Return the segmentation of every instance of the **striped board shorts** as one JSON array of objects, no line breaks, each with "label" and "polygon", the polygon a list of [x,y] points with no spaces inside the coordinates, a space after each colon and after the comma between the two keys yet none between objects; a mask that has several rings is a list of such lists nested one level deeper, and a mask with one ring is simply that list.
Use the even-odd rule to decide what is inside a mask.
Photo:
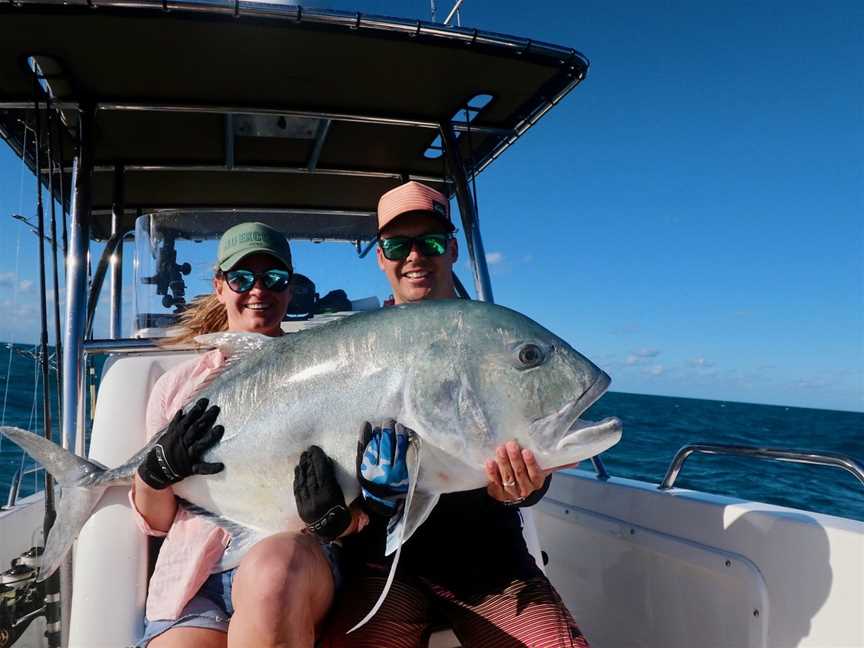
[{"label": "striped board shorts", "polygon": [[382,607],[368,623],[349,635],[345,634],[374,604],[386,581],[384,577],[368,574],[349,580],[337,597],[318,645],[322,648],[411,648],[426,647],[431,631],[441,628],[442,623],[450,625],[463,646],[469,648],[588,648],[588,644],[551,583],[541,574],[526,580],[514,580],[502,589],[465,601],[446,589],[422,579],[396,578]]}]

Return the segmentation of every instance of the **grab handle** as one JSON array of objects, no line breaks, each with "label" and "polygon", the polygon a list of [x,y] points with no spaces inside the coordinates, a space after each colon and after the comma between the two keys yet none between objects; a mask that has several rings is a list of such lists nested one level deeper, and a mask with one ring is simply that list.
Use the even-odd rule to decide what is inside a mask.
[{"label": "grab handle", "polygon": [[714,455],[726,455],[805,464],[829,466],[843,469],[853,474],[864,486],[864,464],[850,457],[837,453],[822,453],[731,445],[696,443],[683,446],[676,454],[671,463],[662,482],[659,486],[659,490],[668,490],[672,488],[687,458],[695,453]]}]

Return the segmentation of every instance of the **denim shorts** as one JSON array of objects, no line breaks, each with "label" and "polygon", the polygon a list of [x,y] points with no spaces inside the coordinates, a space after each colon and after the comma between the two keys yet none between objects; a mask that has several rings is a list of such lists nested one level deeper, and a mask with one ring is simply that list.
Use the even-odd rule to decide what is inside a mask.
[{"label": "denim shorts", "polygon": [[[234,612],[232,600],[232,585],[237,568],[223,572],[211,574],[193,598],[188,602],[177,619],[153,620],[145,619],[145,627],[144,636],[135,644],[135,648],[146,648],[150,641],[168,630],[181,627],[210,629],[227,633],[230,619]],[[336,590],[340,589],[343,579],[340,566],[341,548],[338,544],[320,544],[328,561]]]}]

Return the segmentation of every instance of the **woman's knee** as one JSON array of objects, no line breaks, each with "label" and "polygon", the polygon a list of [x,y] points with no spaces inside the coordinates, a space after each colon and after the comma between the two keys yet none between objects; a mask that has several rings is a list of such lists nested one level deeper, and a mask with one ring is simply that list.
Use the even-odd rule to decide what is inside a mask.
[{"label": "woman's knee", "polygon": [[303,602],[319,598],[322,592],[328,599],[332,594],[333,585],[326,559],[317,540],[298,534],[279,534],[257,544],[241,562],[233,586],[233,595],[235,608],[246,602],[282,606],[293,600]]}]

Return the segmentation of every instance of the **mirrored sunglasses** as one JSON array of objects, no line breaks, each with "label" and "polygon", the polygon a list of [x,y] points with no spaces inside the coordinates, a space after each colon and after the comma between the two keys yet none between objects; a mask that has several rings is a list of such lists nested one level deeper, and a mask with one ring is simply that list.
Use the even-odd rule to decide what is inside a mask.
[{"label": "mirrored sunglasses", "polygon": [[289,270],[274,268],[258,273],[243,269],[231,270],[224,273],[224,277],[230,289],[237,293],[245,293],[251,290],[254,286],[257,280],[260,279],[264,288],[278,293],[284,291],[289,287],[293,273]]},{"label": "mirrored sunglasses", "polygon": [[441,256],[446,252],[448,239],[452,238],[450,234],[434,233],[414,237],[396,236],[378,240],[378,245],[386,259],[393,261],[403,260],[408,257],[413,247],[416,247],[420,254],[429,257]]}]

